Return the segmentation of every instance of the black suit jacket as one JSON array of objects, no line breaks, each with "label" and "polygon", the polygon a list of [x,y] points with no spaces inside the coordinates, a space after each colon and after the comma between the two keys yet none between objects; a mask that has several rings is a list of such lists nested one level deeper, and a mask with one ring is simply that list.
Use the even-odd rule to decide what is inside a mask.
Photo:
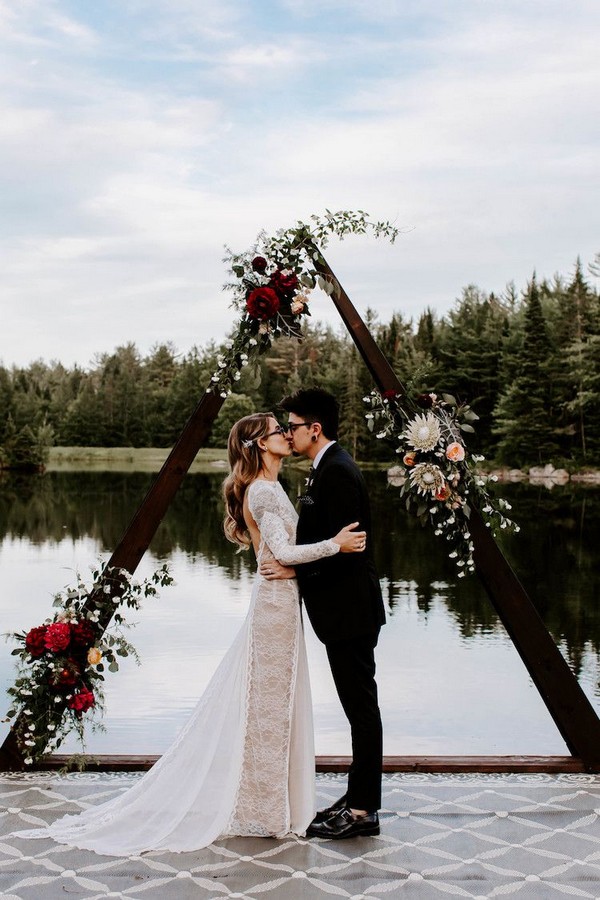
[{"label": "black suit jacket", "polygon": [[319,462],[312,482],[301,499],[297,532],[297,544],[307,544],[334,537],[346,525],[358,520],[358,529],[367,531],[367,549],[364,553],[340,554],[296,567],[300,591],[311,623],[319,639],[325,643],[354,638],[370,634],[377,634],[385,619],[381,590],[372,555],[371,516],[367,490],[362,474],[351,456],[335,442],[328,448]]}]

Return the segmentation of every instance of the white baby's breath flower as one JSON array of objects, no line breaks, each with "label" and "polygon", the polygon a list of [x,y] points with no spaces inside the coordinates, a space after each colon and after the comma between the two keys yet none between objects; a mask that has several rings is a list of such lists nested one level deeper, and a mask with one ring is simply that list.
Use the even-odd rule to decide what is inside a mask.
[{"label": "white baby's breath flower", "polygon": [[440,440],[441,435],[440,426],[437,418],[431,413],[417,415],[410,423],[405,430],[405,436],[408,443],[413,448],[427,452],[433,450]]}]

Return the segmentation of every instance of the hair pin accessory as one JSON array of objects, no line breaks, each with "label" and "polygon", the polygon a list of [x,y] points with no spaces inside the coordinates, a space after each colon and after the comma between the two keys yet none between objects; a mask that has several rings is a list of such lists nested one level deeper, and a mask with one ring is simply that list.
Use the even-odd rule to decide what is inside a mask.
[{"label": "hair pin accessory", "polygon": [[242,444],[244,448],[248,449],[254,444],[254,440],[253,439],[251,440],[242,440]]}]

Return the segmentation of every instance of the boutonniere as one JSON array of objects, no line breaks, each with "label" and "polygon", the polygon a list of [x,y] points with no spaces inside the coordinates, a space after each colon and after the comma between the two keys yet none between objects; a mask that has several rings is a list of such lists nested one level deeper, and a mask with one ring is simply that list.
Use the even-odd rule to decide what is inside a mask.
[{"label": "boutonniere", "polygon": [[302,495],[300,495],[298,499],[300,503],[307,505],[314,505],[314,500],[313,498],[310,494],[306,493]]}]

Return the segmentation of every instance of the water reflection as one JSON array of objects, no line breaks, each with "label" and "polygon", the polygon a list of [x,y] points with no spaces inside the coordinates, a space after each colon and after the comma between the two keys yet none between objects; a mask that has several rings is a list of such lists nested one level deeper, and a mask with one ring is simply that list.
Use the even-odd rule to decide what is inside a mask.
[{"label": "water reflection", "polygon": [[[389,614],[389,625],[382,631],[378,663],[388,753],[563,753],[565,748],[477,579],[459,580],[441,542],[407,515],[382,471],[366,473],[375,514],[373,540]],[[108,734],[94,738],[91,747],[98,752],[161,752],[179,728],[245,615],[254,565],[251,555],[237,553],[221,534],[221,475],[188,475],[156,535],[140,573],[151,570],[157,560],[170,559],[178,585],[139,615],[141,625],[133,637],[144,658],[142,670],[129,665],[108,688]],[[49,613],[51,593],[73,579],[65,569],[87,569],[99,554],[109,555],[154,477],[144,473],[54,472],[40,478],[4,478],[0,485],[0,604],[5,630],[33,625]],[[503,549],[594,703],[599,709],[598,670],[600,615],[596,605],[600,491],[569,485],[552,490],[517,483],[501,487],[522,527],[519,535],[505,537]],[[319,752],[337,753],[347,750],[347,738],[321,645],[307,633]],[[10,648],[0,646],[0,687],[3,691],[11,675]],[[288,468],[284,479],[292,496],[302,484],[302,475]]]}]

